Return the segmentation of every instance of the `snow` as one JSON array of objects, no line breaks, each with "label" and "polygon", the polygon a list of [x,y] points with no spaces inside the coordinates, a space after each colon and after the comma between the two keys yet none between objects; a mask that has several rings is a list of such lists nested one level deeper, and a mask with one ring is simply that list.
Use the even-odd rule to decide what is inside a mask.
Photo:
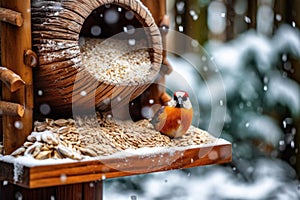
[{"label": "snow", "polygon": [[[197,145],[182,147],[175,147],[169,148],[159,147],[147,148],[149,147],[134,149],[127,149],[123,151],[107,156],[91,157],[86,157],[80,161],[69,159],[56,159],[36,160],[31,155],[15,157],[8,155],[6,156],[0,155],[0,160],[8,163],[12,163],[17,166],[16,168],[18,172],[23,170],[19,170],[21,166],[32,167],[50,165],[54,165],[70,163],[97,160],[101,160],[103,161],[115,158],[123,159],[127,157],[133,156],[140,156],[141,158],[150,157],[154,155],[166,153],[174,154],[176,152],[180,151],[184,151],[188,149],[206,147],[217,146],[219,145],[230,144],[229,142],[223,139],[217,139],[215,143],[211,144],[205,144]],[[36,133],[36,135],[38,138],[41,134]]]},{"label": "snow", "polygon": [[272,43],[275,51],[279,53],[281,52],[288,51],[285,53],[289,53],[293,55],[294,55],[299,58],[300,56],[300,34],[299,29],[292,28],[290,25],[284,24],[282,25],[281,25],[272,39]]},{"label": "snow", "polygon": [[69,159],[55,159],[37,160],[35,159],[31,156],[22,156],[16,157],[18,158],[8,155],[6,156],[0,156],[0,161],[2,161],[8,163],[12,163],[17,166],[32,167],[50,165],[65,164],[67,163],[80,162],[75,160]]},{"label": "snow", "polygon": [[[297,114],[300,114],[300,103],[299,99],[300,95],[300,86],[296,82],[286,78],[284,78],[277,72],[273,72],[270,79],[268,88],[266,96],[266,99],[270,105],[276,106],[276,103],[279,103],[289,108],[294,116],[297,116]],[[275,98],[278,101],[274,101]]]},{"label": "snow", "polygon": [[184,147],[178,147],[166,148],[162,147],[148,148],[148,147],[136,149],[128,149],[124,151],[125,155],[124,156],[129,153],[130,154],[132,154],[142,156],[150,156],[154,154],[173,153],[177,152],[178,151],[184,151],[189,149],[198,148],[209,147],[222,145],[229,144],[231,143],[223,139],[218,139],[217,138],[216,143],[210,144],[192,145]]},{"label": "snow", "polygon": [[[277,146],[278,140],[283,134],[278,125],[267,116],[262,116],[265,108],[274,108],[279,105],[286,107],[291,111],[292,116],[297,116],[300,112],[300,104],[299,100],[300,92],[300,85],[293,80],[282,75],[278,68],[278,62],[287,63],[286,68],[292,69],[287,62],[288,57],[293,57],[300,58],[300,35],[299,30],[294,28],[287,24],[283,24],[278,28],[273,37],[268,37],[253,30],[247,31],[228,43],[219,43],[214,41],[210,41],[205,48],[209,50],[210,55],[202,51],[198,54],[187,53],[178,58],[171,55],[168,58],[173,68],[174,73],[166,77],[166,85],[170,88],[183,88],[190,94],[197,94],[198,107],[200,111],[201,127],[205,129],[209,124],[218,125],[218,122],[211,123],[219,114],[212,117],[212,109],[216,108],[221,105],[228,106],[227,103],[237,102],[235,108],[226,108],[226,120],[232,119],[234,114],[239,113],[239,117],[243,120],[242,127],[238,132],[245,134],[239,137],[258,137],[270,144]],[[214,62],[218,69],[225,87],[226,97],[225,101],[220,104],[221,99],[217,96],[222,88],[219,79],[214,79],[214,77],[204,78],[201,69],[208,67],[210,72],[213,65],[208,65],[207,60],[201,60],[202,56],[210,58],[214,58]],[[243,125],[255,118],[244,119],[244,116],[250,116],[257,111],[256,117],[261,117],[262,121],[253,121],[248,128]],[[258,99],[262,99],[263,103],[257,106]],[[242,98],[238,103],[237,98]],[[214,131],[209,130],[212,134]],[[198,76],[194,76],[197,72]],[[180,79],[184,81],[176,81]],[[213,104],[215,100],[217,104]]]},{"label": "snow", "polygon": [[213,57],[216,58],[215,61],[218,66],[222,68],[222,71],[229,71],[234,74],[240,75],[246,62],[248,57],[252,55],[256,59],[260,72],[266,72],[274,67],[273,64],[278,61],[276,59],[280,53],[285,52],[300,57],[300,35],[299,30],[295,29],[288,25],[285,24],[280,26],[273,37],[269,38],[252,30],[248,31],[244,33],[234,40],[225,44],[218,43],[214,41],[210,41],[205,48],[209,49]]},{"label": "snow", "polygon": [[214,33],[215,34],[220,34],[225,31],[226,27],[226,18],[222,15],[226,16],[226,8],[223,2],[215,1],[214,1],[209,5],[208,10],[208,16],[207,23],[210,31]]},{"label": "snow", "polygon": [[[285,147],[287,142],[282,139],[284,135],[279,122],[271,115],[267,116],[267,112],[277,112],[281,115],[278,105],[282,106],[291,112],[292,118],[299,116],[300,112],[299,96],[300,96],[299,84],[283,74],[279,69],[280,63],[287,70],[293,73],[292,63],[289,66],[289,58],[300,59],[300,30],[284,23],[277,29],[272,37],[266,37],[270,27],[265,27],[264,35],[254,30],[247,31],[233,40],[226,43],[219,43],[211,40],[206,47],[217,66],[224,82],[226,93],[226,102],[222,102],[221,105],[228,106],[226,112],[226,126],[231,128],[227,134],[223,129],[223,135],[233,140],[242,141],[233,145],[233,167],[215,166],[203,167],[190,170],[192,176],[186,176],[185,172],[177,171],[160,173],[143,177],[142,192],[128,189],[113,195],[114,189],[111,183],[107,183],[105,197],[104,199],[129,199],[130,195],[135,194],[138,199],[189,199],[193,200],[200,199],[284,199],[300,199],[300,183],[294,171],[290,165],[278,159],[274,158],[281,149],[280,145]],[[194,54],[197,66],[182,60],[188,60],[184,55],[180,58],[171,56],[168,57],[175,72],[182,75],[181,79],[188,80],[188,86],[197,92],[200,107],[202,122],[208,118],[209,106],[212,106],[210,92],[218,92],[218,86],[210,91],[207,87],[208,82],[217,85],[217,81],[212,79],[203,80],[200,73],[196,76],[197,69],[209,68],[205,71],[211,71],[210,66],[201,61],[201,54]],[[257,139],[264,145],[269,145],[273,147],[273,152],[267,157],[262,157],[257,152],[251,153],[256,147],[250,142]],[[172,88],[186,87],[185,82],[179,83],[167,78],[167,85]],[[290,164],[294,166],[296,158],[291,156]],[[254,160],[244,161],[240,156]],[[290,144],[293,149],[295,143],[292,140]],[[138,179],[130,178],[130,183]]]},{"label": "snow", "polygon": [[[170,164],[175,161],[164,157],[164,153],[169,153],[172,157],[177,152],[182,152],[188,149],[204,147],[209,147],[215,145],[215,146],[227,144],[231,144],[224,139],[218,139],[215,144],[207,144],[182,147],[165,148],[161,147],[148,148],[130,149],[107,156],[93,157],[86,157],[80,161],[69,159],[57,159],[35,160],[32,156],[28,155],[16,157],[10,156],[11,155],[6,156],[0,155],[0,160],[7,163],[11,163],[14,165],[13,174],[13,178],[14,182],[18,182],[22,180],[23,174],[23,167],[31,167],[44,166],[64,164],[70,163],[90,161],[97,160],[101,160],[104,164],[106,160],[119,158],[123,160],[123,165],[127,165],[128,160],[126,158],[133,156],[139,156],[141,159],[146,158],[150,158],[155,155],[160,155],[161,160],[157,161],[160,163]],[[214,160],[216,155],[215,156],[215,152],[210,152],[208,156],[210,159]],[[42,135],[38,133],[32,133],[35,134],[38,140],[41,140]],[[67,178],[63,173],[61,176],[61,181],[65,182]],[[105,180],[106,178],[104,175],[101,180]],[[191,164],[193,161],[191,158]],[[181,155],[183,156],[183,152]]]},{"label": "snow", "polygon": [[[292,169],[285,163],[279,160],[259,159],[254,162],[252,170],[254,178],[253,180],[246,181],[240,178],[231,168],[219,166],[194,168],[187,173],[187,172],[176,170],[177,171],[162,172],[149,175],[143,177],[142,185],[143,191],[139,193],[133,190],[127,189],[129,190],[120,191],[121,185],[115,183],[105,182],[104,199],[109,199],[128,200],[133,195],[142,200],[144,199],[151,200],[161,199],[176,200],[182,199],[187,200],[195,200],[199,199],[203,200],[212,199],[241,199],[245,200],[262,199],[300,199],[300,190],[297,188],[300,183],[296,179]],[[140,180],[141,177],[137,176],[123,179],[129,179],[133,182]]]},{"label": "snow", "polygon": [[270,69],[271,65],[270,61],[274,51],[273,43],[264,35],[260,34],[253,30],[251,30],[241,35],[236,39],[224,45],[211,41],[206,48],[211,49],[212,56],[215,58],[216,65],[221,67],[223,71],[225,70],[237,75],[241,74],[240,70],[243,70],[243,67],[245,67],[245,62],[252,53],[258,61],[259,68],[262,72]]},{"label": "snow", "polygon": [[257,11],[257,31],[263,34],[267,35],[271,35],[273,30],[274,22],[274,12],[272,8],[270,6],[266,5],[260,5]]},{"label": "snow", "polygon": [[275,147],[278,146],[278,142],[281,138],[283,134],[282,130],[281,129],[278,125],[275,120],[270,117],[266,115],[261,115],[260,113],[248,112],[247,115],[243,116],[237,130],[238,133],[237,138],[244,139],[253,139],[257,138],[262,139],[265,143],[270,144]]},{"label": "snow", "polygon": [[14,163],[13,178],[14,182],[18,182],[18,181],[22,179],[20,178],[23,174],[23,165],[16,162]]}]

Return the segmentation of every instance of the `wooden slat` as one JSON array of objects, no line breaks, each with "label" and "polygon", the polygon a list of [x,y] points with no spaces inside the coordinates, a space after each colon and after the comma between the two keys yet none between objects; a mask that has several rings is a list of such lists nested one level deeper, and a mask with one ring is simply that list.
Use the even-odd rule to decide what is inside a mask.
[{"label": "wooden slat", "polygon": [[162,0],[142,0],[142,3],[147,7],[148,7],[156,23],[156,24],[160,24],[164,17],[166,13],[166,1]]},{"label": "wooden slat", "polygon": [[[14,102],[23,105],[25,108],[25,112],[22,118],[19,117],[3,116],[3,133],[4,149],[6,154],[9,154],[22,145],[26,139],[27,135],[32,132],[33,104],[33,93],[32,72],[32,68],[24,64],[24,53],[27,50],[32,48],[31,40],[31,20],[30,5],[30,0],[1,0],[1,6],[21,13],[24,20],[22,27],[17,27],[7,23],[1,23],[1,57],[2,65],[13,71],[20,76],[25,83],[25,87],[19,88],[21,89],[13,93],[5,87],[2,88],[2,100],[10,102]],[[23,129],[19,129],[13,125],[17,121],[21,122],[23,125]]]},{"label": "wooden slat", "polygon": [[54,187],[39,188],[33,189],[24,188],[16,185],[10,184],[0,184],[0,199],[7,200],[11,199],[34,200],[53,200],[51,199],[60,200],[70,200],[68,199],[77,200],[75,199],[82,200],[102,200],[103,182],[101,181],[96,181],[94,182],[86,183],[82,183],[70,185],[66,185]]},{"label": "wooden slat", "polygon": [[21,77],[12,71],[6,68],[7,67],[1,67],[0,65],[0,80],[8,87],[11,92],[14,92],[21,88],[21,87],[25,85],[25,83],[21,78]]},{"label": "wooden slat", "polygon": [[[14,164],[8,163],[0,159],[1,170],[0,175],[0,180],[6,180],[28,188],[33,188],[73,184],[92,181],[125,176],[177,169],[188,168],[205,165],[226,163],[231,161],[231,144],[221,139],[217,144],[209,146],[209,145],[201,147],[179,149],[169,148],[159,152],[154,152],[141,155],[136,155],[128,153],[118,157],[108,157],[105,159],[75,162],[53,165],[29,167],[23,166],[23,173],[19,177],[14,179]],[[63,175],[65,178],[61,179]]]},{"label": "wooden slat", "polygon": [[24,108],[22,105],[15,103],[8,102],[2,101],[0,101],[0,114],[3,115],[14,116],[23,117],[25,109]]},{"label": "wooden slat", "polygon": [[6,22],[16,26],[21,27],[23,25],[23,21],[24,21],[21,13],[8,9],[4,8],[0,8],[0,19],[2,22]]}]

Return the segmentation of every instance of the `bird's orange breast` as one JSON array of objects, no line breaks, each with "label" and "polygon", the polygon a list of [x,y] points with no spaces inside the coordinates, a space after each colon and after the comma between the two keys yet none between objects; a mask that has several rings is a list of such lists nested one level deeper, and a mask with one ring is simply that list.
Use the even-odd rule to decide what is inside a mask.
[{"label": "bird's orange breast", "polygon": [[170,107],[166,106],[164,110],[158,117],[158,123],[154,125],[155,129],[159,131],[163,134],[167,135],[172,138],[177,137],[179,137],[186,133],[186,132],[189,128],[192,122],[193,113],[193,109],[186,109],[182,108]]}]

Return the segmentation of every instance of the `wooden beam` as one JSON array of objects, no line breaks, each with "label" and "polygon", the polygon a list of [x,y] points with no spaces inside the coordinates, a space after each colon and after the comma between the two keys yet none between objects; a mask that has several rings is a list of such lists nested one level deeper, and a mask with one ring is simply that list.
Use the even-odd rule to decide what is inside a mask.
[{"label": "wooden beam", "polygon": [[0,112],[2,115],[13,116],[23,117],[25,110],[23,106],[19,104],[15,103],[8,102],[2,101],[0,101]]},{"label": "wooden beam", "polygon": [[[34,188],[74,184],[93,181],[126,176],[178,169],[187,168],[212,164],[220,164],[230,162],[232,158],[231,144],[224,140],[220,139],[215,143],[204,145],[180,148],[166,148],[160,151],[156,150],[150,151],[147,153],[138,154],[139,150],[134,153],[124,152],[117,156],[113,156],[101,157],[90,160],[48,165],[47,160],[45,165],[40,164],[36,166],[22,164],[22,163],[15,161],[10,157],[9,163],[0,159],[1,170],[0,173],[0,180],[4,180],[28,188]],[[19,174],[19,177],[14,176],[14,167],[16,162],[17,162],[19,167],[23,169],[23,173]]]},{"label": "wooden beam", "polygon": [[257,18],[258,2],[258,0],[248,0],[247,18],[248,16],[251,20],[250,24],[249,22],[248,25],[248,29],[256,29],[257,21],[256,23]]},{"label": "wooden beam", "polygon": [[[8,23],[1,22],[1,58],[2,66],[4,66],[18,74],[25,83],[25,87],[22,87],[17,91],[13,93],[6,87],[2,87],[2,100],[4,101],[17,103],[24,106],[25,110],[22,118],[11,116],[3,116],[3,141],[5,154],[9,154],[22,145],[28,136],[32,131],[33,109],[33,91],[32,72],[32,68],[24,64],[24,52],[27,50],[32,48],[31,27],[31,7],[30,0],[1,0],[1,7],[13,10],[22,14],[23,20],[23,25],[20,27],[14,26]],[[14,126],[16,121],[21,122],[23,126],[22,130]]]},{"label": "wooden beam", "polygon": [[159,25],[163,19],[166,14],[166,1],[164,0],[142,0],[142,2],[150,11],[157,25]]},{"label": "wooden beam", "polygon": [[14,92],[18,90],[23,86],[25,85],[25,83],[21,78],[21,77],[5,67],[1,67],[0,65],[0,80],[9,88],[11,92]]},{"label": "wooden beam", "polygon": [[103,181],[94,181],[96,182],[81,183],[69,185],[58,186],[41,188],[31,189],[26,188],[4,182],[5,184],[0,183],[0,199],[16,199],[31,200],[35,199],[40,200],[46,199],[49,200],[53,199],[62,200],[70,200],[68,199],[77,200],[103,200]]},{"label": "wooden beam", "polygon": [[21,27],[23,25],[23,21],[24,21],[21,13],[8,9],[4,8],[0,8],[0,19],[2,22],[6,22],[16,26]]}]

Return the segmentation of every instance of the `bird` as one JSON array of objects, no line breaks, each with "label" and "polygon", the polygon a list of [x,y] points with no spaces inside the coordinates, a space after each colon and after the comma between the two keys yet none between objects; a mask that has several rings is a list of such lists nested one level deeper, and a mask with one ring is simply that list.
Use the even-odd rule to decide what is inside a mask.
[{"label": "bird", "polygon": [[169,136],[171,138],[177,138],[183,136],[187,131],[191,125],[193,116],[193,110],[192,105],[187,92],[180,90],[173,93],[173,99],[169,101],[167,105],[163,106],[155,113],[153,117],[150,121],[156,131],[158,131],[162,134]]}]

